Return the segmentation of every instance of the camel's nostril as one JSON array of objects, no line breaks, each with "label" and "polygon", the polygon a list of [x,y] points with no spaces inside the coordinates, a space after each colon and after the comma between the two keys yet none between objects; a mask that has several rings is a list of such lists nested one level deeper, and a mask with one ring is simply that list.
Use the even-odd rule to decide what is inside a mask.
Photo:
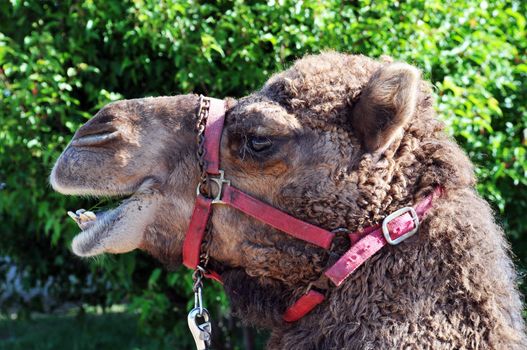
[{"label": "camel's nostril", "polygon": [[88,122],[77,130],[75,134],[74,138],[79,138],[90,135],[111,133],[118,130],[114,124],[110,121],[106,121],[102,122],[99,118],[96,117]]},{"label": "camel's nostril", "polygon": [[103,133],[97,134],[91,134],[79,137],[77,136],[72,140],[71,145],[76,147],[89,146],[99,146],[116,139],[120,136],[120,131],[114,131],[112,132]]}]

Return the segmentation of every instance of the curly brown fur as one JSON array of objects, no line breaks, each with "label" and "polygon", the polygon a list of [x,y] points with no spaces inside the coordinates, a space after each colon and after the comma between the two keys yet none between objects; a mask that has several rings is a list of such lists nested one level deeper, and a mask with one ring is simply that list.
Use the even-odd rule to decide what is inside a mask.
[{"label": "curly brown fur", "polygon": [[[268,349],[522,349],[527,347],[520,296],[516,288],[515,273],[503,233],[493,220],[492,210],[474,191],[475,179],[471,163],[455,142],[444,133],[442,124],[435,118],[429,85],[421,80],[418,70],[406,64],[330,52],[300,59],[293,67],[272,77],[261,90],[238,101],[230,100],[221,144],[221,164],[234,186],[301,219],[329,230],[342,227],[354,231],[381,222],[386,215],[404,206],[414,205],[442,185],[444,192],[422,222],[419,233],[398,246],[385,247],[350,276],[342,286],[330,289],[324,302],[300,321],[286,325],[279,315],[320,275],[329,259],[328,252],[295,239],[226,206],[214,206],[212,240],[209,252],[214,266],[220,267],[235,314],[249,323],[273,329]],[[112,115],[112,124],[121,130],[122,138],[106,145],[83,149],[71,144],[58,160],[51,181],[57,190],[71,194],[102,194],[125,188],[136,200],[157,209],[153,215],[143,214],[146,222],[140,230],[132,225],[133,243],[120,240],[84,241],[82,255],[125,251],[140,247],[170,264],[180,262],[182,242],[190,217],[199,175],[196,158],[195,121],[198,104],[197,96],[177,96],[169,98],[122,101],[105,108],[74,137],[79,139],[91,125]],[[271,147],[259,153],[250,147],[254,138],[270,140]],[[121,223],[130,220],[130,207],[119,209]],[[345,242],[335,250],[344,251]]]},{"label": "curly brown fur", "polygon": [[287,301],[292,298],[291,293],[281,284],[276,281],[268,279],[265,284],[261,284],[258,279],[248,276],[243,269],[231,269],[221,275],[226,291],[230,298],[233,315],[243,320],[245,324],[270,329],[283,326],[283,313],[287,306]]}]

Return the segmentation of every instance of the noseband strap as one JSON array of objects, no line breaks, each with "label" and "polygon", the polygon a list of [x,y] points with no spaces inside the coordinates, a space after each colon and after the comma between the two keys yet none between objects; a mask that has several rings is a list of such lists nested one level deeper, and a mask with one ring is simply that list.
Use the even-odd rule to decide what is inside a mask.
[{"label": "noseband strap", "polygon": [[[201,97],[200,112],[205,102],[208,108],[204,133],[204,168],[209,180],[217,185],[217,195],[209,198],[200,192],[200,184],[197,191],[197,198],[183,245],[183,264],[190,269],[196,269],[200,263],[200,256],[205,233],[211,217],[213,204],[227,205],[236,209],[295,238],[329,250],[336,234],[300,220],[266,203],[247,194],[231,185],[224,177],[224,173],[221,169],[219,153],[226,109],[224,101],[215,98]],[[386,245],[396,245],[416,233],[421,219],[432,206],[432,200],[443,192],[439,186],[435,191],[418,204],[415,208],[409,207],[402,208],[385,218],[383,223],[349,234],[350,242],[355,242],[348,251],[324,272],[322,278],[326,279],[336,286],[340,285],[369,258]],[[287,309],[283,317],[286,322],[294,322],[306,315],[325,299],[323,291],[308,287],[307,292]],[[217,273],[209,271],[206,276],[221,282],[221,278]]]}]

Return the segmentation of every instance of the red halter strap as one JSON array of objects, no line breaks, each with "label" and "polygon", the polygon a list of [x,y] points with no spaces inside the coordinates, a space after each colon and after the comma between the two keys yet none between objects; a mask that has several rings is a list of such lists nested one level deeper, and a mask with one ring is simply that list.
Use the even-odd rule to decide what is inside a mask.
[{"label": "red halter strap", "polygon": [[261,201],[254,198],[230,185],[230,182],[223,177],[223,172],[219,167],[219,150],[225,115],[225,106],[224,101],[218,99],[210,98],[209,114],[206,122],[204,147],[205,151],[206,172],[213,177],[209,178],[219,186],[217,198],[208,198],[198,193],[188,229],[185,238],[183,246],[183,264],[189,268],[195,269],[199,263],[200,250],[208,220],[212,212],[212,204],[221,203],[237,209],[292,236],[328,250],[334,237],[333,233],[297,219]]},{"label": "red halter strap", "polygon": [[[208,98],[210,102],[208,117],[206,121],[204,147],[205,168],[210,180],[218,184],[218,194],[213,198],[204,197],[198,190],[194,208],[183,245],[183,263],[187,268],[196,269],[200,261],[200,251],[206,228],[212,212],[212,204],[219,204],[228,205],[247,214],[256,219],[292,236],[328,250],[335,235],[331,232],[295,218],[233,187],[220,169],[219,153],[221,137],[225,118],[225,101],[213,98]],[[403,208],[386,217],[381,225],[377,225],[349,235],[353,245],[338,261],[327,269],[324,274],[333,285],[338,286],[350,275],[369,258],[386,245],[390,244],[395,245],[416,233],[420,220],[431,207],[434,196],[442,194],[441,188],[437,188],[435,192],[427,197],[414,208],[410,207]],[[301,318],[311,311],[325,299],[324,294],[309,288],[308,292],[287,309],[283,317],[286,322],[294,322]],[[211,272],[205,276],[221,282],[221,278],[217,273]]]},{"label": "red halter strap", "polygon": [[[353,243],[353,237],[360,235],[360,240],[351,246],[352,247],[322,274],[335,286],[339,286],[355,271],[366,261],[383,247],[387,245],[396,245],[416,233],[419,225],[419,221],[432,206],[433,199],[442,194],[442,188],[437,187],[432,194],[428,196],[414,208],[408,207],[403,208],[386,217],[381,225],[371,226],[360,232],[349,233],[350,239]],[[308,292],[301,297],[292,305],[286,311],[283,317],[286,322],[293,322],[298,320],[311,311],[324,300],[324,295],[317,291],[308,288]]]}]

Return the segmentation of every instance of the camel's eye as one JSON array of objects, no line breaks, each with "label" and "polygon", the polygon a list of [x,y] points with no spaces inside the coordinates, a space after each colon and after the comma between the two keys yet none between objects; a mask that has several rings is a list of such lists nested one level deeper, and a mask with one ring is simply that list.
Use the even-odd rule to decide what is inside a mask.
[{"label": "camel's eye", "polygon": [[267,150],[271,148],[273,144],[271,139],[267,138],[268,137],[250,136],[252,137],[248,137],[247,144],[250,149],[255,152],[262,152]]}]

